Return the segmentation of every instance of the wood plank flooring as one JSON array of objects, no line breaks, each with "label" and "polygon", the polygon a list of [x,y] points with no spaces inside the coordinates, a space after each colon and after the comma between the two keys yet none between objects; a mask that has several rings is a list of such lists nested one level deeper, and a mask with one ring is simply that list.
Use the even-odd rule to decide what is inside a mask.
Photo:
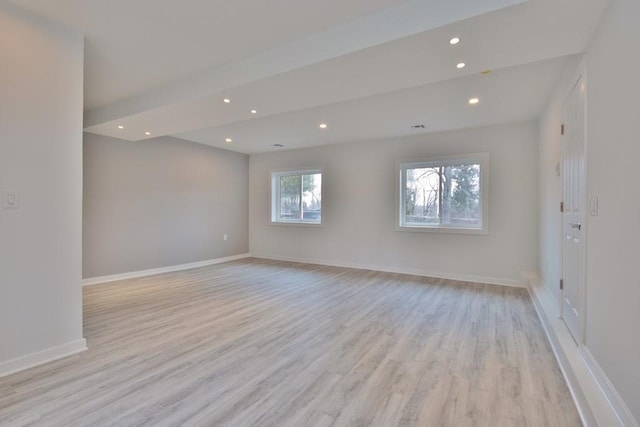
[{"label": "wood plank flooring", "polygon": [[85,336],[89,344],[89,351],[0,379],[0,425],[5,426],[469,426],[581,426],[574,404],[525,290],[378,272],[250,259],[197,269],[88,287],[84,291]]}]

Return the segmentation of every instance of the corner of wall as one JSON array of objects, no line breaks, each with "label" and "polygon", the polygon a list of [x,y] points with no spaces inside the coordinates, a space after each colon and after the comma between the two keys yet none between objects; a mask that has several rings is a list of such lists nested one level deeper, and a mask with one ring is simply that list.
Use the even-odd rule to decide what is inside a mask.
[{"label": "corner of wall", "polygon": [[83,40],[81,36],[7,2],[0,2],[0,47],[3,64],[11,64],[0,72],[0,115],[10,111],[9,120],[2,120],[2,141],[0,145],[0,189],[19,191],[21,203],[13,209],[0,209],[0,270],[3,274],[0,289],[0,374],[46,362],[86,347],[82,334],[81,258],[82,172]]}]

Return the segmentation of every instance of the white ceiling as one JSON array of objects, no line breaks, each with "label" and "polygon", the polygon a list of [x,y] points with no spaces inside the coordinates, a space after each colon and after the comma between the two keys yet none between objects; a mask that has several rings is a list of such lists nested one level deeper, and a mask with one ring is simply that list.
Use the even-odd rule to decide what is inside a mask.
[{"label": "white ceiling", "polygon": [[[559,75],[568,63],[578,58],[572,56],[501,69],[486,75],[475,73],[469,76],[351,100],[248,121],[236,122],[174,135],[180,138],[207,144],[211,141],[221,141],[215,145],[231,147],[238,141],[242,142],[242,152],[254,153],[274,150],[273,144],[283,144],[286,149],[292,149],[354,141],[359,141],[506,123],[519,122],[536,118],[547,102]],[[480,103],[472,107],[467,103],[470,96],[481,98]],[[329,124],[325,131],[318,128],[319,122]],[[413,125],[423,124],[425,129],[412,129]],[[230,136],[234,141],[231,145],[223,142]]]},{"label": "white ceiling", "polygon": [[[173,0],[8,0],[85,34],[85,130],[134,141],[168,135],[246,153],[272,151],[274,142],[284,144],[286,149],[416,133],[410,125],[424,123],[428,132],[494,124],[535,118],[540,114],[562,69],[585,49],[609,0],[334,0],[312,1],[290,0]],[[475,95],[482,101],[472,108],[466,101]],[[463,40],[456,46],[449,45],[448,40],[455,35]],[[454,67],[460,60],[469,64],[462,71]],[[319,130],[318,123],[327,122],[329,129]],[[484,70],[493,70],[488,76],[479,73]],[[229,105],[221,101],[226,97],[232,99]]]}]

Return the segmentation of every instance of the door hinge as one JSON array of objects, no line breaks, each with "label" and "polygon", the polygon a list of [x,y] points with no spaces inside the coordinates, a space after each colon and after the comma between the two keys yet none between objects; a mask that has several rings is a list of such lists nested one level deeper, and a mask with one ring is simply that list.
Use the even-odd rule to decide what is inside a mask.
[{"label": "door hinge", "polygon": [[564,284],[563,279],[560,279],[560,290],[563,290],[564,288]]},{"label": "door hinge", "polygon": [[560,212],[563,213],[564,213],[564,202],[560,202]]},{"label": "door hinge", "polygon": [[563,123],[561,126],[561,135],[565,135],[565,126]]}]

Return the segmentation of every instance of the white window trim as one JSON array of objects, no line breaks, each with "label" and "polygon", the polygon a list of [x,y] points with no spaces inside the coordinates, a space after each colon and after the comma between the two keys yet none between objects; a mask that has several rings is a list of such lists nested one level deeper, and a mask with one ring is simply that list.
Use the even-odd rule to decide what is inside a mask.
[{"label": "white window trim", "polygon": [[312,167],[308,168],[275,170],[270,171],[271,188],[270,197],[271,208],[270,211],[270,225],[283,226],[314,227],[323,227],[324,215],[321,215],[320,221],[299,219],[291,220],[279,220],[279,207],[280,191],[278,183],[279,178],[283,176],[296,175],[300,175],[319,174],[323,175],[323,182],[320,190],[321,200],[324,198],[324,175],[322,167]]},{"label": "white window trim", "polygon": [[[433,157],[429,157],[417,159],[400,160],[396,161],[396,191],[395,226],[396,231],[459,234],[474,234],[485,235],[489,233],[489,170],[490,166],[489,157],[489,153],[472,153],[468,154]],[[442,166],[463,164],[469,162],[477,162],[480,166],[480,175],[479,179],[480,191],[480,199],[481,227],[458,227],[447,225],[404,225],[402,221],[403,210],[405,194],[404,188],[405,184],[403,171],[408,167],[427,166]]]}]

